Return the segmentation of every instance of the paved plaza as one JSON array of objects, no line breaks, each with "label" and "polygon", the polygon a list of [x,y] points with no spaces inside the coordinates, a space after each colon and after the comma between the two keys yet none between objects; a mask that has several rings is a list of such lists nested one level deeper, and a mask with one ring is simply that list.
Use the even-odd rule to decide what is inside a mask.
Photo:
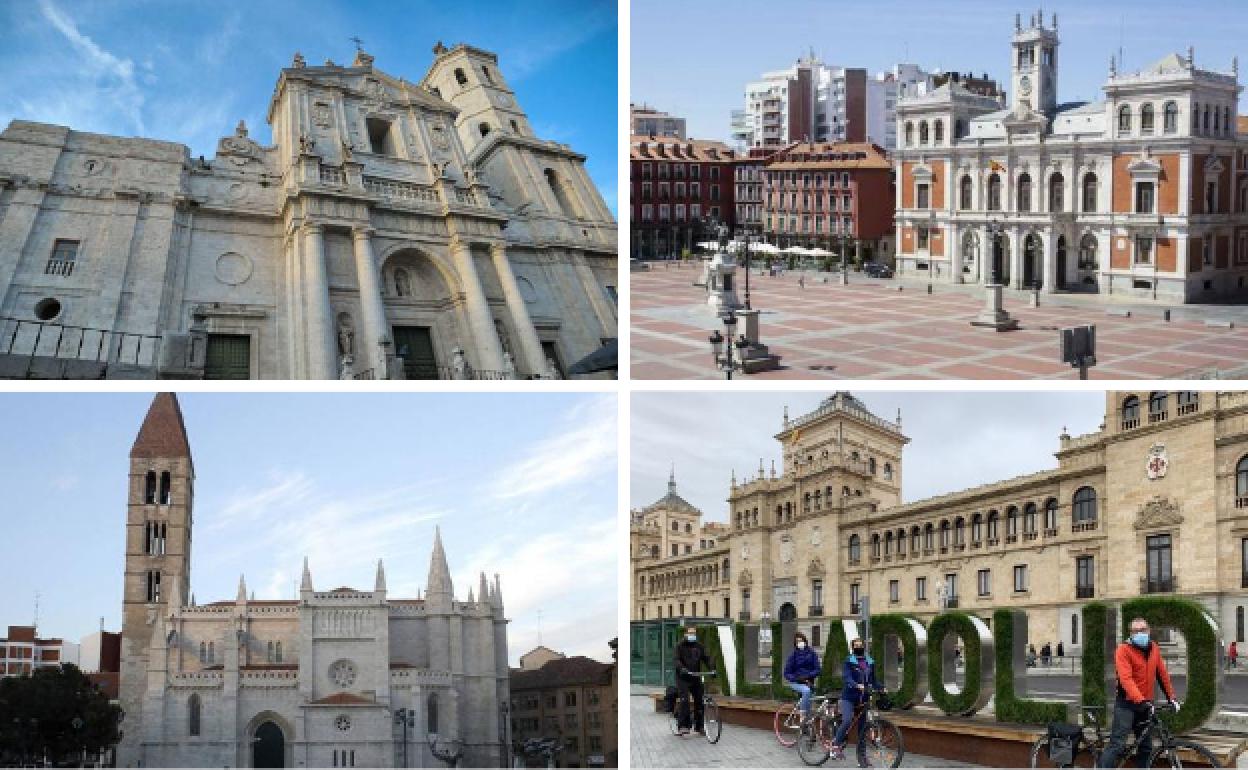
[{"label": "paved plaza", "polygon": [[[969,325],[984,305],[983,287],[936,284],[929,296],[926,282],[871,279],[851,272],[849,286],[840,285],[839,274],[805,273],[805,288],[799,287],[797,271],[770,278],[753,271],[750,278],[752,307],[760,309],[761,341],[782,358],[780,369],[748,376],[755,379],[1077,379],[1077,372],[1059,360],[1059,328],[1085,324],[1096,325],[1098,364],[1090,370],[1092,379],[1127,379],[1241,377],[1248,371],[1248,306],[1171,306],[1172,321],[1163,320],[1163,305],[1129,304],[1091,295],[1041,295],[1040,307],[1030,307],[1029,294],[1006,291],[1005,307],[1022,325],[1018,331],[998,332]],[[633,379],[705,379],[723,377],[713,368],[708,337],[712,329],[723,326],[705,303],[705,289],[692,285],[701,270],[693,265],[656,263],[651,270],[631,272],[631,375]]]},{"label": "paved plaza", "polygon": [[[676,737],[672,735],[667,723],[668,715],[655,712],[652,699],[635,688],[630,703],[630,765],[635,768],[676,767],[724,767],[745,768],[768,767],[805,767],[795,748],[784,748],[777,742],[774,732],[726,724],[720,741],[712,746],[701,736]],[[906,753],[901,767],[976,767],[965,763]],[[856,768],[852,747],[844,761],[827,761],[823,766],[827,768]]]}]

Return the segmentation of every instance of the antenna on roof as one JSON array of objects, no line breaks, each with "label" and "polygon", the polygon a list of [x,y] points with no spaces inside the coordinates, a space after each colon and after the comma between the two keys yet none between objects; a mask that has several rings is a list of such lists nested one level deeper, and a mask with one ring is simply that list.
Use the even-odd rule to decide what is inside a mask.
[{"label": "antenna on roof", "polygon": [[34,627],[36,636],[38,635],[39,613],[40,594],[37,590],[35,593],[33,627]]}]

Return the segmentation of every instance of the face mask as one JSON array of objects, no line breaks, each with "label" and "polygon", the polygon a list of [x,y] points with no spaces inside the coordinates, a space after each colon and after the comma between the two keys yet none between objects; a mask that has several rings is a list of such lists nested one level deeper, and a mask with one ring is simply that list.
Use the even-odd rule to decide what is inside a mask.
[{"label": "face mask", "polygon": [[801,650],[806,648],[806,643],[799,640],[796,644],[797,649]]},{"label": "face mask", "polygon": [[1150,637],[1148,632],[1136,632],[1131,635],[1130,639],[1133,644],[1141,648],[1149,646]]},{"label": "face mask", "polygon": [[687,634],[686,636],[686,640],[691,642],[695,642],[696,640],[696,634]]},{"label": "face mask", "polygon": [[853,647],[853,654],[857,656],[862,656],[865,650],[864,647],[858,646]]}]

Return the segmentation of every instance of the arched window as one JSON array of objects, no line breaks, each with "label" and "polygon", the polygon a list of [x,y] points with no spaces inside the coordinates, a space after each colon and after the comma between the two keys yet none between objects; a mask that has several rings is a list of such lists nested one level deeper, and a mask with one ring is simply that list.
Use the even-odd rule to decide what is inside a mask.
[{"label": "arched window", "polygon": [[438,698],[436,694],[432,694],[428,697],[427,704],[427,733],[431,735],[435,735],[439,732],[438,707]]},{"label": "arched window", "polygon": [[1200,127],[1200,108],[1199,103],[1193,103],[1192,112],[1191,130],[1193,134],[1199,133]]},{"label": "arched window", "polygon": [[893,471],[891,463],[887,462],[884,465],[884,478],[887,480],[892,480],[893,476]]},{"label": "arched window", "polygon": [[979,512],[973,514],[971,521],[971,542],[974,544],[979,544],[982,539],[982,535],[983,525],[982,527],[983,517]]},{"label": "arched window", "polygon": [[157,476],[155,471],[149,470],[145,477],[144,500],[145,504],[155,504],[157,500]]},{"label": "arched window", "polygon": [[1166,134],[1177,132],[1178,110],[1176,102],[1170,101],[1165,103],[1163,110],[1163,130]]},{"label": "arched window", "polygon": [[965,543],[965,519],[962,517],[957,517],[954,523],[953,540],[955,546],[963,546]]},{"label": "arched window", "polygon": [[187,705],[188,725],[188,735],[193,736],[200,736],[201,710],[201,701],[199,695],[194,693],[189,696]]},{"label": "arched window", "polygon": [[1154,127],[1154,107],[1150,104],[1145,104],[1141,107],[1140,114],[1140,129],[1142,134],[1152,134]]},{"label": "arched window", "polygon": [[987,538],[990,545],[994,544],[999,538],[998,526],[999,518],[999,513],[995,510],[991,510],[987,516]]},{"label": "arched window", "polygon": [[457,68],[454,73],[456,81],[459,85],[463,86],[467,84],[467,79],[464,70],[461,68]]},{"label": "arched window", "polygon": [[1167,419],[1168,415],[1168,394],[1165,392],[1151,392],[1149,399],[1149,422],[1155,422]]},{"label": "arched window", "polygon": [[871,539],[871,554],[873,559],[879,559],[881,555],[881,543],[879,533],[873,533]]},{"label": "arched window", "polygon": [[861,558],[861,540],[859,534],[852,534],[849,539],[849,563],[858,563]]},{"label": "arched window", "polygon": [[939,120],[935,120],[933,126],[934,140],[934,144],[939,145],[944,142],[943,121]]},{"label": "arched window", "polygon": [[1029,174],[1025,172],[1019,176],[1017,184],[1017,210],[1021,212],[1030,212],[1031,208],[1031,179]]},{"label": "arched window", "polygon": [[169,505],[171,500],[171,475],[169,471],[165,471],[161,473],[160,482],[160,496],[159,501],[161,505]]},{"label": "arched window", "polygon": [[1018,510],[1016,506],[1011,506],[1006,510],[1007,528],[1007,540],[1011,540],[1017,537],[1018,533]]},{"label": "arched window", "polygon": [[1129,105],[1124,105],[1119,109],[1118,116],[1118,130],[1119,134],[1129,134],[1131,130],[1132,113]]},{"label": "arched window", "polygon": [[1038,509],[1035,503],[1027,503],[1024,508],[1023,523],[1023,528],[1024,534],[1033,535],[1037,532],[1037,517]]},{"label": "arched window", "polygon": [[920,146],[928,145],[929,140],[929,129],[927,121],[921,121],[919,125],[919,142]]},{"label": "arched window", "polygon": [[1095,212],[1097,209],[1097,178],[1094,172],[1088,172],[1083,178],[1081,207],[1083,212]]},{"label": "arched window", "polygon": [[892,531],[886,533],[884,540],[884,554],[887,556],[891,555],[893,550],[894,535]]},{"label": "arched window", "polygon": [[970,175],[963,175],[959,184],[959,208],[963,210],[970,210],[973,205],[973,183]]},{"label": "arched window", "polygon": [[945,550],[950,544],[950,536],[951,528],[948,520],[943,520],[940,524],[940,547]]},{"label": "arched window", "polygon": [[1080,269],[1087,269],[1094,270],[1098,268],[1097,255],[1097,249],[1098,249],[1096,237],[1090,233],[1081,237],[1079,248],[1078,265]]},{"label": "arched window", "polygon": [[924,546],[925,550],[932,550],[934,547],[934,537],[935,529],[933,524],[929,522],[926,525],[924,529]]},{"label": "arched window", "polygon": [[999,174],[993,173],[989,178],[987,188],[987,210],[996,211],[1001,210],[1001,202],[1002,198],[1001,194],[1002,184]]},{"label": "arched window", "polygon": [[1045,504],[1044,526],[1047,533],[1056,533],[1057,526],[1058,506],[1058,501],[1054,498],[1049,498]]},{"label": "arched window", "polygon": [[917,555],[920,551],[920,529],[917,525],[912,527],[910,536],[911,542],[910,548],[913,555]]},{"label": "arched window", "polygon": [[908,146],[913,146],[913,124],[910,122],[906,122],[904,129],[905,144]]},{"label": "arched window", "polygon": [[1138,397],[1131,395],[1125,398],[1122,403],[1122,422],[1121,426],[1124,430],[1138,427],[1140,418],[1140,403]]},{"label": "arched window", "polygon": [[1071,645],[1079,645],[1079,615],[1076,613],[1071,615]]},{"label": "arched window", "polygon": [[1064,212],[1065,208],[1064,203],[1064,176],[1059,172],[1055,172],[1050,176],[1049,193],[1049,210],[1052,212]]},{"label": "arched window", "polygon": [[1248,497],[1248,454],[1245,457],[1241,458],[1236,467],[1236,493],[1237,497]]},{"label": "arched window", "polygon": [[478,127],[481,137],[486,137],[490,132],[490,125],[486,122],[481,122]]},{"label": "arched window", "polygon": [[1072,520],[1076,527],[1084,524],[1095,523],[1097,519],[1097,498],[1095,490],[1086,486],[1078,489],[1075,493],[1072,500]]}]

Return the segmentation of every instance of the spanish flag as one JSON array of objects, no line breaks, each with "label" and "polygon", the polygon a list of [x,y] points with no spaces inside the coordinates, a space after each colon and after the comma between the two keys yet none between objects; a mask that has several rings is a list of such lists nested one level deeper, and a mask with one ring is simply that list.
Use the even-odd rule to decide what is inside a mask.
[{"label": "spanish flag", "polygon": [[1004,166],[993,159],[990,163],[990,170],[996,172],[1003,172],[1006,170]]}]

